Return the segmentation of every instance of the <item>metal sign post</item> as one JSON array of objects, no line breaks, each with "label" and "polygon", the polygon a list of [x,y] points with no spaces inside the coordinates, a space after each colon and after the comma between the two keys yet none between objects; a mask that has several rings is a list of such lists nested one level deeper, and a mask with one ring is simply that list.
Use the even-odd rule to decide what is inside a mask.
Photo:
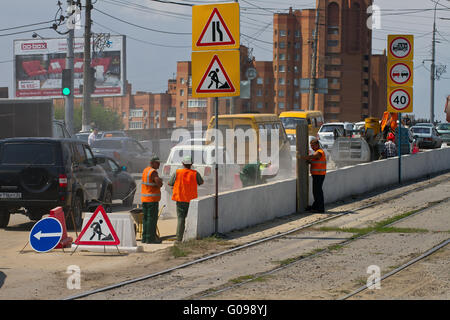
[{"label": "metal sign post", "polygon": [[240,36],[239,3],[223,3],[192,6],[192,97],[200,98],[213,97],[214,101],[215,127],[216,131],[215,142],[215,196],[214,233],[219,235],[219,214],[218,204],[219,182],[219,127],[218,123],[219,109],[219,97],[234,97],[240,95]]},{"label": "metal sign post", "polygon": [[414,54],[414,35],[388,35],[388,53],[387,76],[388,87],[387,106],[387,112],[398,113],[397,142],[398,156],[399,160],[398,165],[398,179],[400,185],[401,183],[401,168],[402,146],[402,123],[401,118],[402,112],[413,112],[413,74],[414,66],[413,62]]}]

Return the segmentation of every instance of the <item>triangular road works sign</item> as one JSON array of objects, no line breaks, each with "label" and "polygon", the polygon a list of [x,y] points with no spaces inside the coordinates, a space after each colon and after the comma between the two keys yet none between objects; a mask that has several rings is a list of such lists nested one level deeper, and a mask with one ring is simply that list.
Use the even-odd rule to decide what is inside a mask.
[{"label": "triangular road works sign", "polygon": [[218,56],[219,55],[214,55],[196,90],[196,93],[225,93],[229,92],[231,93],[236,91],[235,87],[229,77]]},{"label": "triangular road works sign", "polygon": [[94,213],[89,220],[74,243],[74,244],[79,245],[117,245],[121,243],[103,206],[98,206]]},{"label": "triangular road works sign", "polygon": [[206,24],[201,33],[196,45],[200,47],[203,46],[230,45],[234,45],[236,43],[229,29],[217,8],[214,8]]}]

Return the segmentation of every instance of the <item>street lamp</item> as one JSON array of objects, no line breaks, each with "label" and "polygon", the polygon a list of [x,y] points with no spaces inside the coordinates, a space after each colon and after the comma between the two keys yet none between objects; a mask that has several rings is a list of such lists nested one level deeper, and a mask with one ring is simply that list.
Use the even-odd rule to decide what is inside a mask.
[{"label": "street lamp", "polygon": [[435,3],[434,12],[433,30],[432,45],[432,53],[430,77],[431,83],[431,90],[430,95],[431,93],[430,102],[430,122],[434,124],[434,111],[435,89],[435,60],[436,32],[436,10],[440,0],[435,1],[431,0],[431,1]]}]

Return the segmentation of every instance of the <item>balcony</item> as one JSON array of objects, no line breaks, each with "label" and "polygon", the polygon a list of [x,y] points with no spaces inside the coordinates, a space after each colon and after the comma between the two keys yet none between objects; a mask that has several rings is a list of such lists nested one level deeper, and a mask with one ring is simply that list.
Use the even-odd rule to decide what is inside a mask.
[{"label": "balcony", "polygon": [[340,95],[327,95],[325,99],[326,102],[340,102],[341,98]]},{"label": "balcony", "polygon": [[333,71],[326,71],[326,78],[340,78],[341,76],[341,71],[337,71],[335,70]]},{"label": "balcony", "polygon": [[333,90],[339,90],[341,89],[341,85],[340,82],[336,83],[333,83],[329,82],[328,87],[328,89]]}]

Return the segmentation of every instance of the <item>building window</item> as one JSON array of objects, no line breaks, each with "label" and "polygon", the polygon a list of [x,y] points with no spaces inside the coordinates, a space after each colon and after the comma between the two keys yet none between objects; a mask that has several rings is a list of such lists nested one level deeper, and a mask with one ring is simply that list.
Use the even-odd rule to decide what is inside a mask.
[{"label": "building window", "polygon": [[[285,66],[284,65],[280,65],[279,68],[279,72],[285,72],[286,70]],[[276,72],[276,69],[275,70]]]},{"label": "building window", "polygon": [[286,30],[279,30],[279,34],[281,38],[282,37],[286,36]]},{"label": "building window", "polygon": [[143,123],[140,121],[130,121],[129,124],[129,129],[142,129],[143,127]]},{"label": "building window", "polygon": [[300,61],[300,54],[296,54],[295,56],[295,60],[298,61]]},{"label": "building window", "polygon": [[337,40],[328,40],[327,43],[328,46],[331,47],[337,47],[339,45],[339,41]]},{"label": "building window", "polygon": [[262,96],[262,89],[257,89],[256,95],[258,96]]},{"label": "building window", "polygon": [[294,81],[294,86],[298,86],[299,82],[297,78],[295,78]]},{"label": "building window", "polygon": [[143,110],[141,109],[130,109],[130,117],[143,117]]},{"label": "building window", "polygon": [[180,96],[184,96],[184,90],[182,89],[180,89]]},{"label": "building window", "polygon": [[278,82],[279,82],[280,85],[285,85],[285,78],[284,77],[280,77]]},{"label": "building window", "polygon": [[180,120],[183,120],[184,118],[184,114],[180,113],[179,116]]},{"label": "building window", "polygon": [[182,86],[183,84],[184,86],[185,82],[184,78],[180,78],[180,82]]},{"label": "building window", "polygon": [[284,97],[284,90],[279,90],[278,93],[279,98],[280,97]]},{"label": "building window", "polygon": [[286,55],[282,53],[280,53],[279,56],[279,60],[286,60]]},{"label": "building window", "polygon": [[278,106],[280,109],[284,109],[285,104],[283,103],[285,102],[280,102],[279,101]]},{"label": "building window", "polygon": [[184,105],[184,103],[182,100],[180,103],[180,109],[183,109]]},{"label": "building window", "polygon": [[295,37],[298,37],[296,38],[300,37],[300,31],[299,30],[295,30]]},{"label": "building window", "polygon": [[258,77],[257,80],[257,84],[263,84],[263,78]]},{"label": "building window", "polygon": [[295,42],[295,48],[298,49],[301,47],[300,43],[299,42]]},{"label": "building window", "polygon": [[263,102],[257,102],[257,107],[258,109],[262,109],[263,107]]},{"label": "building window", "polygon": [[284,42],[280,42],[279,45],[280,50],[281,49],[285,49],[286,47],[286,43]]},{"label": "building window", "polygon": [[207,100],[205,99],[189,99],[188,102],[188,108],[205,108],[207,105]]},{"label": "building window", "polygon": [[294,103],[294,109],[299,110],[300,108],[298,103]]}]

